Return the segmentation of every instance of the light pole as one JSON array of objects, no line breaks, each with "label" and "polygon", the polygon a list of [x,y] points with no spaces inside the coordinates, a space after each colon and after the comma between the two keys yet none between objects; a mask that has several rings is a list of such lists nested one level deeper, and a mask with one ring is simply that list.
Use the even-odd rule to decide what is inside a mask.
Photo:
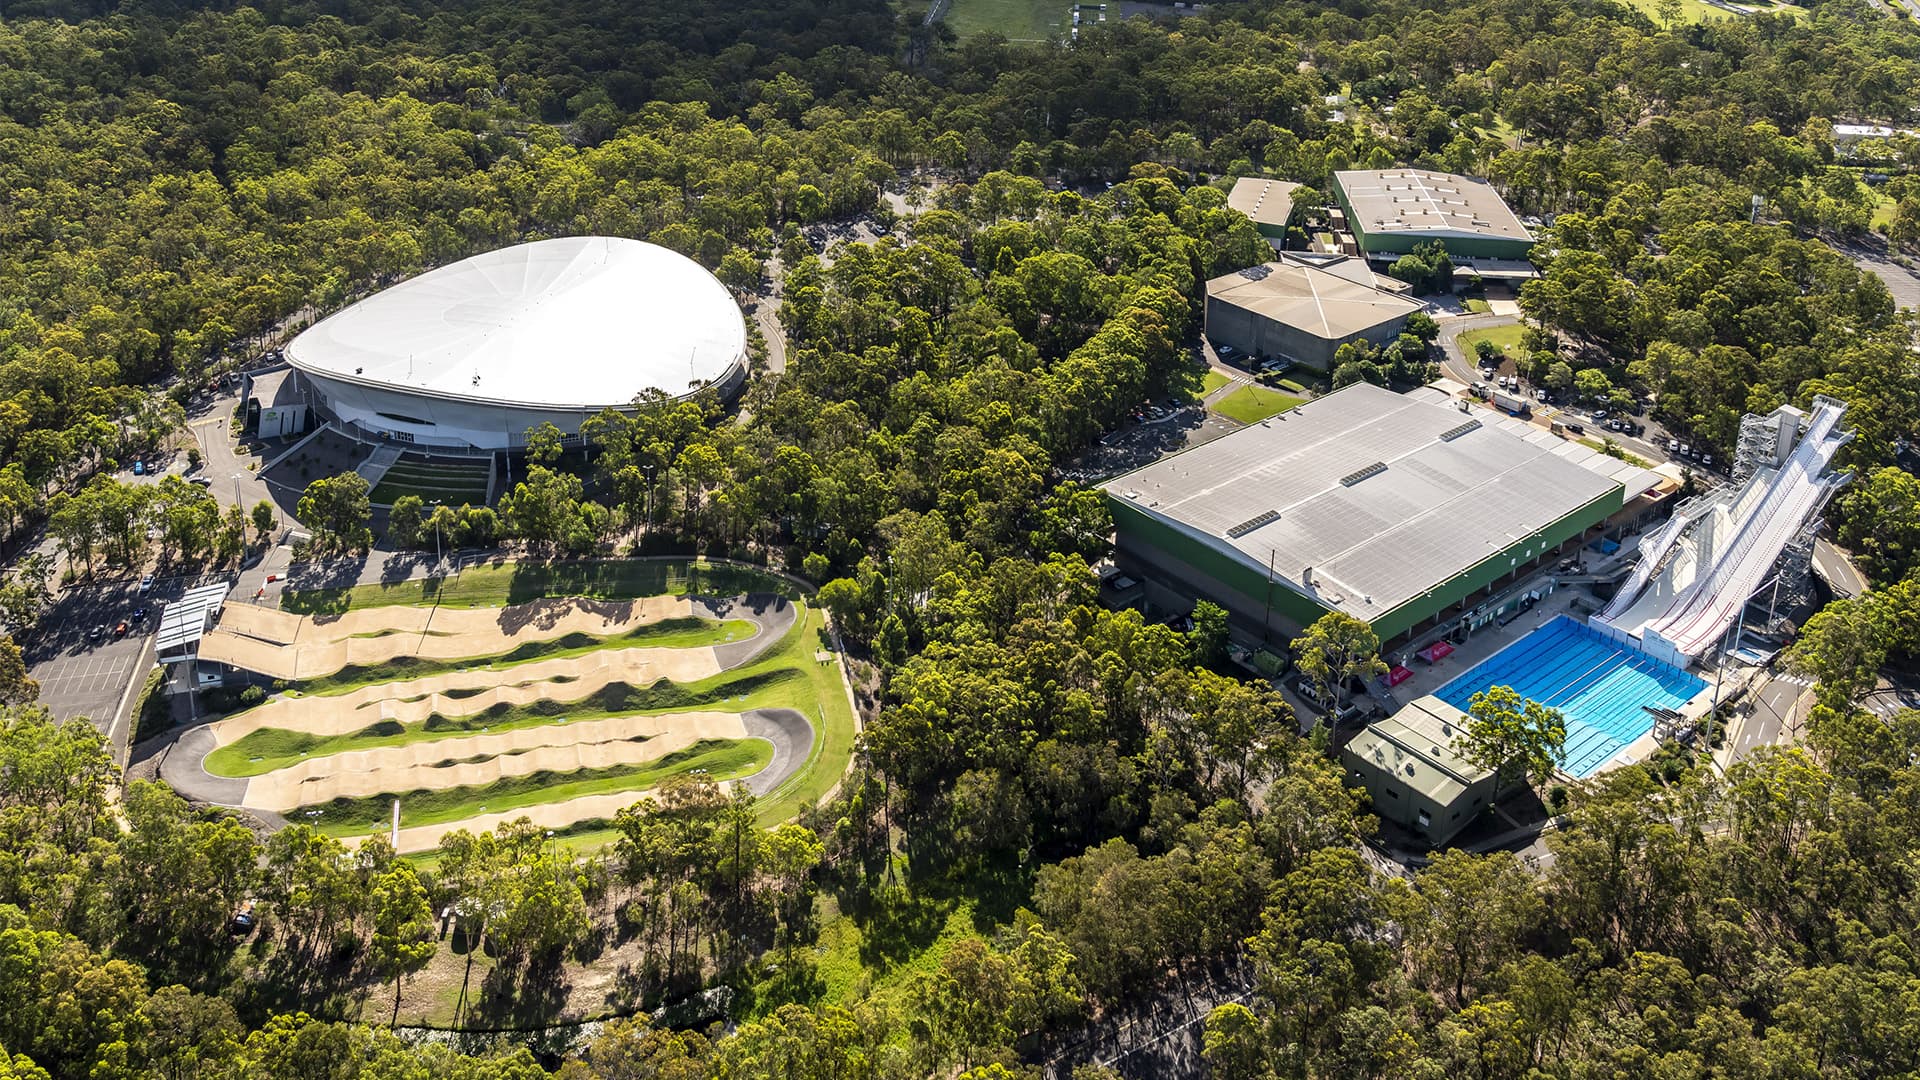
[{"label": "light pole", "polygon": [[650,463],[642,467],[647,479],[647,487],[645,499],[646,532],[651,533],[653,521],[652,506],[654,491],[654,479],[658,468],[656,464]]},{"label": "light pole", "polygon": [[435,569],[441,568],[442,560],[440,530],[440,521],[437,511],[444,505],[441,499],[434,499],[434,511],[431,516],[433,521],[436,546]]}]

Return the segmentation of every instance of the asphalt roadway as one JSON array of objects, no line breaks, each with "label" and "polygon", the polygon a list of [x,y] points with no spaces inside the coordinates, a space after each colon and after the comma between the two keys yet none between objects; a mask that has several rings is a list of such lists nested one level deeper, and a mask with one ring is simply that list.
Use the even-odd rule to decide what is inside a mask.
[{"label": "asphalt roadway", "polygon": [[1781,743],[1798,741],[1805,704],[1802,699],[1812,695],[1811,681],[1799,676],[1777,673],[1754,696],[1750,712],[1730,727],[1728,744],[1722,751],[1725,767],[1737,762],[1761,747]]}]

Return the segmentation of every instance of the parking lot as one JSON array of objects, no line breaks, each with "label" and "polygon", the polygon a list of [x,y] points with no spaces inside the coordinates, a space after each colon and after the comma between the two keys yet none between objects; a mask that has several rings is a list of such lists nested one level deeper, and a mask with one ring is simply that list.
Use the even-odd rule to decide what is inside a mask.
[{"label": "parking lot", "polygon": [[[170,578],[158,580],[144,597],[133,579],[63,590],[23,648],[32,676],[40,683],[40,701],[58,720],[86,716],[110,739],[118,760],[123,760],[129,720],[123,713],[152,662],[152,634],[165,598],[176,597],[198,579]],[[149,615],[140,623],[131,622],[134,611],[145,606]],[[113,631],[122,620],[130,624],[125,636],[116,636]],[[98,641],[90,640],[90,631],[103,626],[105,633]]]},{"label": "parking lot", "polygon": [[1138,423],[1110,434],[1091,447],[1061,472],[1062,478],[1087,483],[1093,483],[1137,469],[1171,453],[1222,437],[1241,426],[1196,404],[1173,412],[1165,418],[1154,422]]}]

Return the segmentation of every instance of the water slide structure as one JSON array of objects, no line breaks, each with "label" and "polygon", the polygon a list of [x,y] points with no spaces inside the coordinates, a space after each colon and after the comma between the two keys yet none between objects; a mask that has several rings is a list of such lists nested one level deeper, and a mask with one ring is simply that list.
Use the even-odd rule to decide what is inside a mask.
[{"label": "water slide structure", "polygon": [[1828,499],[1851,478],[1832,469],[1833,458],[1852,436],[1837,427],[1847,408],[1842,401],[1819,397],[1798,439],[1774,461],[1755,468],[1743,484],[1693,501],[1677,509],[1666,524],[1642,543],[1640,562],[1608,606],[1590,622],[1594,628],[1623,641],[1632,641],[1651,655],[1683,668],[1713,649],[1731,627],[1748,599],[1763,587],[1788,545],[1816,522]]}]

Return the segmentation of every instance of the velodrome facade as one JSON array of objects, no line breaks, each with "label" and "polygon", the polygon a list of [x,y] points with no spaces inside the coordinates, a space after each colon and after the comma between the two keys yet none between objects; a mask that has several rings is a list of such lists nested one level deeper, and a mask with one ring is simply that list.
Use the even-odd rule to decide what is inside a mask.
[{"label": "velodrome facade", "polygon": [[549,422],[573,437],[584,420],[607,409],[632,410],[641,397],[676,399],[710,390],[730,399],[745,382],[747,357],[744,317],[728,290],[699,264],[669,249],[630,239],[590,236],[552,239],[492,251],[421,274],[339,311],[300,334],[286,349],[287,362],[301,373],[315,408],[360,437],[452,452],[491,452],[523,446],[528,429]]}]

